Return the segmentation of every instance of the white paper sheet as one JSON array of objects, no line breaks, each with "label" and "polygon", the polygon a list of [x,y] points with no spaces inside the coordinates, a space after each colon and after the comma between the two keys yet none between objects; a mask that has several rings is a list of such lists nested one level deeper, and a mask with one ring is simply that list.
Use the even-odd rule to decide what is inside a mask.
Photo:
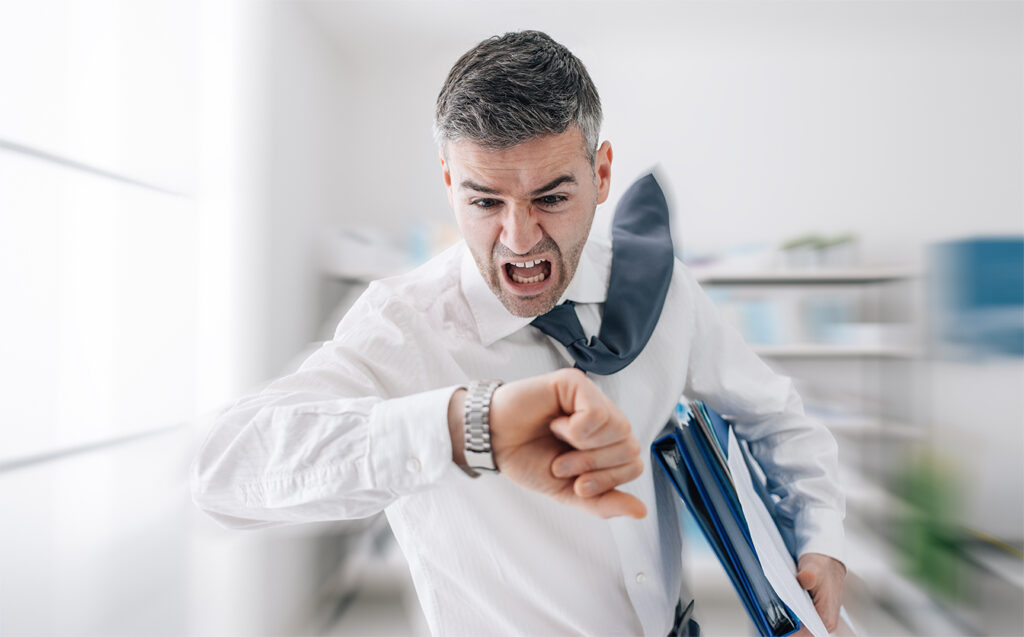
[{"label": "white paper sheet", "polygon": [[739,445],[730,427],[728,445],[728,461],[742,509],[747,521],[754,546],[767,579],[781,598],[815,637],[828,637],[828,632],[816,611],[809,594],[801,588],[795,577],[796,567],[773,520],[754,488]]}]

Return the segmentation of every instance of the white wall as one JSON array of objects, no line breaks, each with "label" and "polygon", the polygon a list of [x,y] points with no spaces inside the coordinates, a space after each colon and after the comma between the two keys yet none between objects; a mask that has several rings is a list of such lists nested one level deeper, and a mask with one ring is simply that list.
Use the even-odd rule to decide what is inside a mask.
[{"label": "white wall", "polygon": [[338,208],[338,194],[354,188],[341,160],[346,154],[356,152],[346,138],[351,123],[351,107],[356,98],[346,80],[353,64],[342,55],[320,25],[307,19],[301,7],[279,2],[269,4],[266,14],[267,48],[263,122],[267,145],[262,167],[265,179],[256,186],[256,196],[267,221],[267,231],[260,248],[263,261],[260,276],[268,287],[261,311],[265,314],[266,356],[264,369],[268,375],[277,374],[310,339],[319,326],[321,310],[320,258],[317,249],[322,232]]},{"label": "white wall", "polygon": [[[31,3],[0,2],[0,297],[0,383],[5,401],[0,436],[0,635],[290,634],[305,621],[322,582],[342,551],[323,551],[322,531],[241,533],[220,529],[190,503],[187,468],[210,423],[209,415],[271,375],[304,344],[316,320],[316,276],[305,246],[323,209],[318,199],[328,167],[314,168],[322,122],[332,112],[323,95],[336,61],[327,49],[309,53],[311,26],[266,6],[240,1],[43,0]],[[299,137],[294,126],[269,126],[270,110],[285,120],[308,124]]]},{"label": "white wall", "polygon": [[0,380],[4,405],[0,435],[0,634],[181,634],[187,630],[186,557],[188,424],[195,416],[197,352],[197,268],[196,153],[197,5],[192,2],[157,2],[48,0],[0,3],[0,296]]}]

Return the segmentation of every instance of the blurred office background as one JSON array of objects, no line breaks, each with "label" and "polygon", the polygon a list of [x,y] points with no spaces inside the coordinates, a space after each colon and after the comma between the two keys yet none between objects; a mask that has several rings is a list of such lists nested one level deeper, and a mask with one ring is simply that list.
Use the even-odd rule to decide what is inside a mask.
[{"label": "blurred office background", "polygon": [[[1020,2],[374,2],[195,0],[0,0],[0,374],[4,411],[0,428],[0,635],[400,635],[426,632],[402,562],[381,519],[244,532],[225,532],[190,506],[185,470],[218,409],[292,368],[332,329],[367,280],[411,268],[458,238],[442,187],[430,126],[434,98],[452,62],[488,35],[527,27],[545,30],[582,57],[601,93],[615,158],[611,201],[599,210],[598,233],[630,180],[657,164],[672,201],[677,248],[724,311],[772,366],[799,380],[809,410],[836,432],[849,499],[847,605],[863,635],[1022,635],[1024,455],[1024,8]],[[686,555],[707,634],[751,634],[725,578],[696,537]]]}]

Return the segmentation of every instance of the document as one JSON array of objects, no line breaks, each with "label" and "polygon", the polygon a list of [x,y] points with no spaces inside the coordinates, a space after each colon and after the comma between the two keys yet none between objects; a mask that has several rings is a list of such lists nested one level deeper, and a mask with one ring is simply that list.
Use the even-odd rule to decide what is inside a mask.
[{"label": "document", "polygon": [[755,487],[744,456],[753,461],[745,447],[741,449],[730,426],[728,440],[729,464],[737,489],[737,493],[750,533],[751,538],[766,578],[780,597],[815,637],[825,637],[829,634],[814,607],[810,594],[801,588],[795,577],[796,569],[794,559],[784,541],[777,525]]}]

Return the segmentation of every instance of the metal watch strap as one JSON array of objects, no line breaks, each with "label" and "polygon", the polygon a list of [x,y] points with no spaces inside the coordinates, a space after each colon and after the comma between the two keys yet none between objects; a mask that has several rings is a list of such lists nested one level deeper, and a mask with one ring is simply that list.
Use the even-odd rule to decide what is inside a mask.
[{"label": "metal watch strap", "polygon": [[492,453],[489,419],[491,398],[495,390],[503,383],[499,380],[476,380],[468,384],[464,410],[465,454],[466,464],[464,469],[471,477],[479,477],[479,471],[498,472]]}]

